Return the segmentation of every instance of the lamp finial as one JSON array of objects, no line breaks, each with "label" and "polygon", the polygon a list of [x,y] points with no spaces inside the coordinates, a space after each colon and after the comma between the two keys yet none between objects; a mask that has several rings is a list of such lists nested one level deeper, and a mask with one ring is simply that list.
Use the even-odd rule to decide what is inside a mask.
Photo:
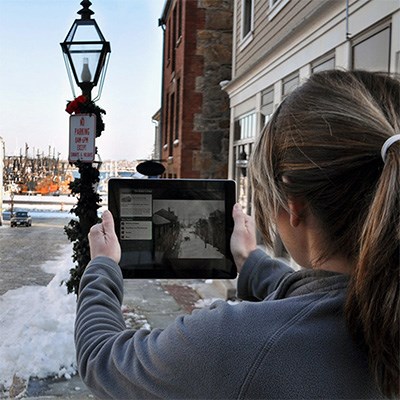
[{"label": "lamp finial", "polygon": [[88,8],[92,5],[92,4],[90,0],[83,0],[80,4],[83,8],[79,11],[77,13],[82,16],[81,17],[82,20],[89,20],[94,13],[93,11]]}]

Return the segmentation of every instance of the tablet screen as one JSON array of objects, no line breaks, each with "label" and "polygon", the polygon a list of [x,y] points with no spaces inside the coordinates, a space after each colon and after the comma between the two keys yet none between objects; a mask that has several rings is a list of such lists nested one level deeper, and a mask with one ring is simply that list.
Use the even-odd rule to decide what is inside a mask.
[{"label": "tablet screen", "polygon": [[121,245],[122,255],[120,264],[124,278],[185,278],[189,279],[206,278],[219,279],[217,278],[231,279],[236,277],[236,269],[230,251],[230,237],[233,229],[232,208],[235,202],[235,182],[230,180],[153,179],[122,179],[116,178],[109,181],[108,202],[115,221],[115,229]]}]

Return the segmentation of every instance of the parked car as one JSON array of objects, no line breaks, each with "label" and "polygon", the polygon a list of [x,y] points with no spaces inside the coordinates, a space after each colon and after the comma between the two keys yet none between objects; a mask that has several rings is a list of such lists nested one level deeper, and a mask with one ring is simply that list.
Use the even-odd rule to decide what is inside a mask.
[{"label": "parked car", "polygon": [[30,215],[25,211],[18,211],[11,217],[10,221],[10,225],[11,227],[22,226],[30,227],[32,224],[32,220]]},{"label": "parked car", "polygon": [[4,221],[9,221],[11,218],[11,212],[8,210],[4,211],[3,210],[2,216]]}]

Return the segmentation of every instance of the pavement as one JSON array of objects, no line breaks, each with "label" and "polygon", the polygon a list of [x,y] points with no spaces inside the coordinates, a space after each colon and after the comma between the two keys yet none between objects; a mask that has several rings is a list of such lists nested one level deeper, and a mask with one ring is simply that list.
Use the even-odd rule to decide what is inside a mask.
[{"label": "pavement", "polygon": [[[138,329],[142,327],[153,328],[164,328],[178,316],[184,313],[188,314],[194,309],[209,304],[216,299],[226,299],[235,297],[235,281],[219,280],[208,281],[200,280],[124,280],[124,293],[123,312],[127,326],[133,329]],[[78,375],[74,375],[70,379],[60,378],[35,379],[31,378],[28,383],[16,380],[11,389],[7,398],[28,398],[32,400],[61,399],[82,400],[95,398],[85,386]]]}]

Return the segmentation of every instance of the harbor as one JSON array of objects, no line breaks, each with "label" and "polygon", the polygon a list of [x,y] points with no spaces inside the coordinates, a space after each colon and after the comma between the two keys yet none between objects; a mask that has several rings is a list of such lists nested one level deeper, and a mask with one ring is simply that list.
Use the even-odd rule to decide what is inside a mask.
[{"label": "harbor", "polygon": [[[0,193],[0,209],[3,222],[9,220],[12,213],[19,211],[68,213],[76,204],[78,200],[71,192],[70,187],[71,182],[80,177],[78,169],[66,160],[61,159],[55,149],[49,146],[47,154],[35,148],[31,149],[26,143],[25,148],[20,150],[19,155],[8,156],[4,154],[3,161],[0,165],[0,185],[3,189]],[[107,161],[96,163],[99,173],[99,181],[94,190],[100,195],[101,201],[100,214],[107,206],[108,179],[116,177],[137,177],[136,168],[137,162],[124,160],[118,161]]]}]

